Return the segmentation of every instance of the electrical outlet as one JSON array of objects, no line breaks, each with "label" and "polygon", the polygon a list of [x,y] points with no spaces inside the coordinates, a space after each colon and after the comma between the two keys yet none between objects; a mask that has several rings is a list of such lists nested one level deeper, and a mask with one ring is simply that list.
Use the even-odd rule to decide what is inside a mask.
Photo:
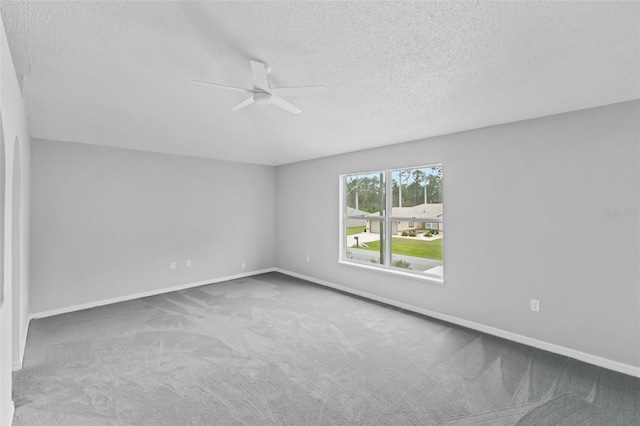
[{"label": "electrical outlet", "polygon": [[307,254],[306,257],[306,261],[309,262],[310,262],[310,255]]},{"label": "electrical outlet", "polygon": [[177,266],[176,262],[171,262],[170,267],[173,270],[175,270]]},{"label": "electrical outlet", "polygon": [[189,267],[191,267],[191,260],[187,260],[186,262],[186,266]]},{"label": "electrical outlet", "polygon": [[244,269],[245,269],[246,265],[244,261],[241,265],[241,268]]},{"label": "electrical outlet", "polygon": [[540,301],[535,299],[531,299],[530,309],[535,312],[540,312]]}]

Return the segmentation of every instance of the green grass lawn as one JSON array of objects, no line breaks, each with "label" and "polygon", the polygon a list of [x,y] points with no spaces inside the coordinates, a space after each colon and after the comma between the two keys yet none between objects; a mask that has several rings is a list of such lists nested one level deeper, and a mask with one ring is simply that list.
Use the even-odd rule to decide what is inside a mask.
[{"label": "green grass lawn", "polygon": [[353,227],[347,228],[347,235],[351,235],[358,234],[364,232],[365,228],[365,226],[361,226],[359,227]]},{"label": "green grass lawn", "polygon": [[[401,238],[394,237],[392,240],[392,253],[395,254],[412,256],[433,259],[442,260],[442,239],[427,241],[417,239]],[[359,246],[361,248],[379,252],[380,248],[380,242],[378,241],[366,242],[368,247]]]}]

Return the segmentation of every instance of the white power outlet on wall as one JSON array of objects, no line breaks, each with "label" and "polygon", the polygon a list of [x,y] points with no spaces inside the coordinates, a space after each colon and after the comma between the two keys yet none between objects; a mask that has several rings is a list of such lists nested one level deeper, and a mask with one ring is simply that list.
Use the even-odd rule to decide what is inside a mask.
[{"label": "white power outlet on wall", "polygon": [[186,266],[189,267],[191,267],[191,260],[187,260],[186,262]]},{"label": "white power outlet on wall", "polygon": [[245,269],[246,265],[244,261],[241,265],[241,268],[244,269]]},{"label": "white power outlet on wall", "polygon": [[307,254],[306,257],[306,261],[309,262],[310,262],[310,255]]},{"label": "white power outlet on wall", "polygon": [[176,269],[177,265],[176,262],[171,262],[170,267],[172,270]]},{"label": "white power outlet on wall", "polygon": [[532,311],[536,312],[540,312],[540,301],[535,299],[531,299],[530,307]]}]

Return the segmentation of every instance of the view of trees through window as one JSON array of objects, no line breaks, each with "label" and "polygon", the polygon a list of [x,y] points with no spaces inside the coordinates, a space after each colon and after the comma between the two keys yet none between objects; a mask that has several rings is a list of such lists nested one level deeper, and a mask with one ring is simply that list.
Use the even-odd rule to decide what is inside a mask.
[{"label": "view of trees through window", "polygon": [[384,204],[384,173],[369,173],[371,174],[353,175],[346,176],[347,205],[357,210],[372,213],[381,211]]},{"label": "view of trees through window", "polygon": [[442,278],[443,274],[443,258],[442,254],[444,231],[443,227],[442,186],[443,174],[441,164],[414,168],[346,175],[343,180],[344,208],[343,240],[346,242],[342,260],[364,263],[381,267],[409,271]]},{"label": "view of trees through window", "polygon": [[409,207],[421,204],[434,203],[442,203],[442,167],[431,167],[429,168],[424,168],[400,170],[392,172],[393,184],[393,207]]}]

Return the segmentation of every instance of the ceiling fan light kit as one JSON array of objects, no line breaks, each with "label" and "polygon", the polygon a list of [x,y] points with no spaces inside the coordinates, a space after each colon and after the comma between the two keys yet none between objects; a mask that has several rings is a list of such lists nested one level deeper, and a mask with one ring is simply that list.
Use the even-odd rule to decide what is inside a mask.
[{"label": "ceiling fan light kit", "polygon": [[243,108],[253,103],[260,105],[275,105],[293,114],[298,114],[303,111],[297,107],[278,95],[285,95],[290,96],[300,94],[307,94],[323,92],[327,89],[323,86],[307,86],[276,88],[271,88],[268,79],[268,75],[270,68],[267,64],[251,60],[250,63],[252,72],[253,84],[253,89],[248,89],[239,87],[223,85],[215,83],[193,80],[193,83],[206,85],[226,90],[237,91],[251,94],[251,96],[230,109],[235,111]]},{"label": "ceiling fan light kit", "polygon": [[264,92],[258,92],[253,95],[253,98],[254,102],[260,105],[269,105],[271,102],[272,95],[268,93]]}]

